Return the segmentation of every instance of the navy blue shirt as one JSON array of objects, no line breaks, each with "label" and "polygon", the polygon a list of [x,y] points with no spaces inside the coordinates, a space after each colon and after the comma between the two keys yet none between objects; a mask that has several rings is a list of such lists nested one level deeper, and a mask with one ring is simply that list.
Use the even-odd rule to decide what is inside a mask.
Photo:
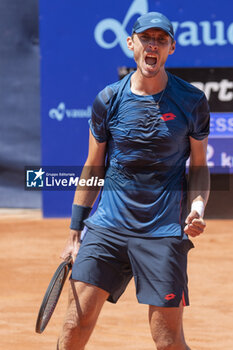
[{"label": "navy blue shirt", "polygon": [[[169,73],[167,86],[164,92],[153,95],[143,96],[132,93],[130,83],[132,72],[123,80],[110,85],[100,92],[94,102],[92,116],[90,123],[91,132],[98,142],[107,142],[107,167],[104,186],[97,211],[84,222],[89,227],[107,230],[117,233],[136,236],[151,237],[182,236],[183,232],[184,222],[187,215],[187,193],[185,173],[186,162],[190,154],[190,147],[189,136],[201,140],[207,137],[209,132],[209,110],[207,101],[204,93],[192,85]],[[157,103],[162,95],[158,108]]]}]

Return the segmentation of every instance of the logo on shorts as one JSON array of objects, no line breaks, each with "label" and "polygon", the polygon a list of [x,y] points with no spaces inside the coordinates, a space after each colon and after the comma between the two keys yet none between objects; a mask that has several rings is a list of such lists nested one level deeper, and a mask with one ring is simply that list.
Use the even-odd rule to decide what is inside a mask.
[{"label": "logo on shorts", "polygon": [[168,300],[168,301],[173,299],[177,296],[175,294],[171,293],[172,294],[167,294],[164,299]]},{"label": "logo on shorts", "polygon": [[31,187],[38,188],[43,187],[43,176],[45,173],[42,169],[41,167],[40,169],[36,171],[37,170],[27,170],[26,173],[26,187]]}]

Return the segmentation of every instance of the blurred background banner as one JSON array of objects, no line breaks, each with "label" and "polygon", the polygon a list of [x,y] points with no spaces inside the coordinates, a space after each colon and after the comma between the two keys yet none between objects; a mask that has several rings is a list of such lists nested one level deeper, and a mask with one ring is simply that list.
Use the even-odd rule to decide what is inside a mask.
[{"label": "blurred background banner", "polygon": [[[226,173],[232,170],[233,144],[232,140],[233,128],[233,70],[232,66],[233,58],[233,22],[232,13],[233,5],[231,0],[216,1],[208,0],[204,1],[198,0],[194,2],[182,1],[123,0],[111,1],[106,0],[83,2],[72,0],[68,2],[63,0],[40,0],[40,7],[41,85],[42,149],[42,159],[41,166],[81,166],[87,157],[88,133],[88,120],[91,115],[91,107],[96,94],[107,85],[119,79],[119,72],[136,68],[131,53],[126,46],[126,37],[131,34],[132,25],[137,17],[149,11],[158,11],[164,13],[173,22],[177,44],[176,53],[168,59],[167,67],[182,78],[194,83],[206,92],[211,106],[211,131],[208,158],[210,165],[219,166],[223,165],[226,169]],[[68,191],[44,191],[43,196],[43,213],[45,217],[70,215],[73,193]]]},{"label": "blurred background banner", "polygon": [[15,1],[1,0],[0,5],[0,94],[1,98],[0,109],[0,207],[7,208],[41,208],[41,194],[37,192],[30,192],[25,191],[25,165],[40,165],[40,110],[39,67],[39,52],[38,7],[37,0],[19,0]]}]

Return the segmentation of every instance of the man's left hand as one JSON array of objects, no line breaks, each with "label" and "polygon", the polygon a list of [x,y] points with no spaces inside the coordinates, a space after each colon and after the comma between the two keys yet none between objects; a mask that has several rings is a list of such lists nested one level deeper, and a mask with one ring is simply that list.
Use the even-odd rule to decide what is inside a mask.
[{"label": "man's left hand", "polygon": [[192,237],[194,237],[198,236],[203,233],[206,226],[206,224],[202,217],[194,210],[193,210],[188,216],[185,221],[186,225],[184,229],[184,232],[188,235]]}]

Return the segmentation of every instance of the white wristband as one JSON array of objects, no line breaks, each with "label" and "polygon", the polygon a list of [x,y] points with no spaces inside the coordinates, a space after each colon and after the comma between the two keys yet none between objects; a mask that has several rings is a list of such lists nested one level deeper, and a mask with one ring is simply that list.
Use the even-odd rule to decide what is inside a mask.
[{"label": "white wristband", "polygon": [[200,200],[199,200],[192,202],[191,209],[191,211],[195,210],[202,218],[204,215],[204,208],[205,210],[204,202]]}]

